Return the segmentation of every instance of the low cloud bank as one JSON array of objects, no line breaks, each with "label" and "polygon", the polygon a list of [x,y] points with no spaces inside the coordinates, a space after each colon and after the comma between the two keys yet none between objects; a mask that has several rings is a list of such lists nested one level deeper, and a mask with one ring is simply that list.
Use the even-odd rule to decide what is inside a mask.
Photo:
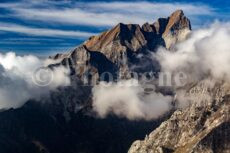
[{"label": "low cloud bank", "polygon": [[32,99],[38,99],[49,94],[49,92],[56,89],[57,87],[69,85],[70,81],[68,75],[68,70],[63,67],[57,67],[52,69],[48,69],[44,67],[47,62],[40,59],[36,57],[31,55],[23,56],[17,56],[14,52],[10,52],[5,54],[0,54],[0,109],[7,108],[16,108],[22,106],[27,100]]},{"label": "low cloud bank", "polygon": [[110,114],[114,114],[121,117],[125,117],[131,120],[139,119],[143,119],[148,120],[155,119],[161,116],[169,110],[171,105],[172,97],[168,96],[165,96],[160,93],[155,92],[154,90],[149,92],[145,92],[145,87],[139,84],[137,80],[131,80],[124,80],[117,83],[108,83],[102,82],[98,85],[93,88],[93,109],[97,112],[99,116],[103,118]]}]

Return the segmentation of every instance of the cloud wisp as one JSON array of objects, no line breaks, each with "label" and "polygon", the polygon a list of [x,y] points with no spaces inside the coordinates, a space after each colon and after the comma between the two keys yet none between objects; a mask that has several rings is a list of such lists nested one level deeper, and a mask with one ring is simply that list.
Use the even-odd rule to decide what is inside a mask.
[{"label": "cloud wisp", "polygon": [[[46,23],[56,23],[77,25],[100,26],[113,26],[120,22],[127,23],[131,23],[142,24],[146,22],[152,22],[159,17],[166,17],[170,14],[177,9],[183,9],[186,14],[190,17],[193,17],[201,15],[214,15],[214,9],[208,6],[204,5],[189,4],[169,3],[142,2],[138,1],[134,2],[90,2],[86,3],[80,2],[71,3],[63,2],[59,2],[59,6],[55,3],[47,3],[50,1],[44,1],[41,3],[34,3],[26,2],[24,5],[19,3],[17,5],[13,3],[4,4],[0,5],[0,7],[10,10],[9,16],[12,16],[18,18],[36,21],[42,21]],[[60,7],[60,3],[63,3],[63,7]],[[12,5],[15,7],[8,7]]]},{"label": "cloud wisp", "polygon": [[35,36],[40,36],[57,37],[70,37],[81,38],[85,38],[89,37],[93,35],[96,35],[96,33],[85,32],[79,31],[61,30],[55,29],[37,28],[26,26],[15,24],[6,23],[0,22],[0,31],[12,32],[17,33],[21,33],[26,35]]}]

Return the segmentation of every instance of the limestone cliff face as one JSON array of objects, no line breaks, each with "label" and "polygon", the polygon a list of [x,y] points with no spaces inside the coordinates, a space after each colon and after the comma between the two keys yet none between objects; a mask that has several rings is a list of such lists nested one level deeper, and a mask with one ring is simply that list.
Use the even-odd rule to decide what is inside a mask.
[{"label": "limestone cliff face", "polygon": [[230,142],[229,135],[230,131],[229,120],[230,107],[229,103],[230,101],[229,96],[230,92],[230,88],[229,84],[216,84],[212,87],[208,86],[203,82],[201,82],[196,85],[190,88],[186,94],[187,97],[190,97],[190,106],[186,107],[187,108],[177,110],[173,114],[168,120],[164,122],[155,130],[147,136],[146,136],[145,140],[139,140],[134,142],[128,152],[131,153],[215,153],[230,153]]},{"label": "limestone cliff face", "polygon": [[[105,72],[110,72],[113,76],[114,79],[125,78],[129,78],[132,71],[157,71],[159,68],[157,62],[152,62],[151,58],[147,53],[156,51],[157,47],[162,46],[169,48],[173,46],[177,42],[183,40],[191,29],[190,22],[184,15],[183,11],[179,10],[175,12],[168,18],[159,18],[154,24],[145,23],[142,27],[136,24],[124,24],[120,23],[113,28],[100,34],[100,35],[91,37],[81,45],[71,52],[66,54],[59,54],[53,57],[62,61],[61,63],[71,68],[72,72],[82,79],[85,76],[92,76],[92,80],[100,80],[99,77]],[[135,64],[140,69],[133,69]]]}]

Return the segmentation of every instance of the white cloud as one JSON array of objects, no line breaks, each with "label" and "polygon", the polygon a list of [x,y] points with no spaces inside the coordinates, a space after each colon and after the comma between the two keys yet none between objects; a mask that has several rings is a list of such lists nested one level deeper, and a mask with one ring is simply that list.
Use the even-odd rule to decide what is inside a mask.
[{"label": "white cloud", "polygon": [[98,8],[101,9],[112,12],[121,12],[138,13],[150,15],[155,16],[161,17],[159,16],[166,16],[168,15],[176,9],[181,9],[185,11],[187,15],[209,15],[213,13],[213,9],[208,7],[209,6],[201,5],[190,4],[176,3],[167,3],[147,2],[142,2],[138,1],[140,2],[102,2],[89,3],[87,6],[94,9]]},{"label": "white cloud", "polygon": [[0,109],[5,108],[16,108],[22,106],[27,100],[32,99],[38,99],[49,94],[49,92],[55,90],[57,87],[69,85],[70,81],[68,75],[68,70],[63,67],[57,67],[52,70],[44,71],[49,69],[38,69],[44,66],[44,61],[36,57],[31,55],[23,56],[16,56],[15,53],[10,52],[5,54],[0,54]]},{"label": "white cloud", "polygon": [[14,32],[18,33],[22,33],[27,35],[40,36],[58,37],[69,37],[84,38],[91,37],[89,36],[95,35],[95,33],[83,32],[79,31],[61,30],[51,29],[41,28],[37,28],[26,26],[19,25],[15,24],[12,24],[0,22],[0,31]]},{"label": "white cloud", "polygon": [[209,28],[197,30],[191,33],[190,37],[185,41],[175,46],[175,51],[168,51],[162,48],[157,53],[157,57],[162,67],[163,71],[175,73],[181,71],[187,73],[191,80],[199,80],[208,76],[210,76],[217,80],[221,80],[230,81],[230,46],[229,42],[230,38],[230,23],[216,23],[209,27]]},{"label": "white cloud", "polygon": [[[58,3],[49,3],[44,1],[35,3],[26,2],[24,5],[8,3],[10,4],[1,4],[0,7],[2,7],[11,10],[11,15],[19,18],[31,20],[43,21],[47,23],[51,23],[53,22],[65,24],[87,25],[96,26],[112,26],[120,22],[127,23],[133,23],[142,24],[146,22],[152,22],[159,17],[166,17],[170,14],[177,9],[183,9],[188,16],[191,17],[202,15],[210,15],[214,14],[214,10],[206,5],[185,4],[173,3],[165,3],[143,2],[138,1],[134,2],[90,2],[86,3],[80,2],[72,3],[63,7],[58,7],[54,4]],[[13,5],[13,7],[9,7],[8,5]],[[38,9],[37,6],[41,6]]]},{"label": "white cloud", "polygon": [[103,118],[110,114],[114,114],[121,117],[125,117],[131,120],[143,119],[148,120],[155,119],[161,116],[165,113],[170,110],[171,103],[172,99],[170,96],[165,96],[152,90],[150,93],[145,93],[143,86],[137,83],[137,80],[124,80],[117,83],[108,83],[102,82],[98,85],[93,88],[93,109],[97,112],[99,116]]}]

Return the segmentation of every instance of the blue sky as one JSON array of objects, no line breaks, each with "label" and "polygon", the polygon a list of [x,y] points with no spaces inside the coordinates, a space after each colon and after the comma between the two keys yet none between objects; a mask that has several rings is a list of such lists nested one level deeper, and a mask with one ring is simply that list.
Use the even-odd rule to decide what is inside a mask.
[{"label": "blue sky", "polygon": [[77,0],[19,0],[0,0],[0,52],[4,52],[13,51],[19,54],[25,54],[48,55],[58,52],[63,52],[68,51],[74,48],[85,40],[91,35],[95,35],[105,30],[110,28],[120,22],[127,23],[133,23],[142,24],[146,22],[152,23],[159,17],[166,17],[177,9],[183,9],[185,13],[191,20],[193,29],[207,26],[216,20],[223,22],[228,22],[230,19],[230,0],[192,0],[169,0],[147,1],[110,1],[99,1],[89,0],[85,1]]}]

